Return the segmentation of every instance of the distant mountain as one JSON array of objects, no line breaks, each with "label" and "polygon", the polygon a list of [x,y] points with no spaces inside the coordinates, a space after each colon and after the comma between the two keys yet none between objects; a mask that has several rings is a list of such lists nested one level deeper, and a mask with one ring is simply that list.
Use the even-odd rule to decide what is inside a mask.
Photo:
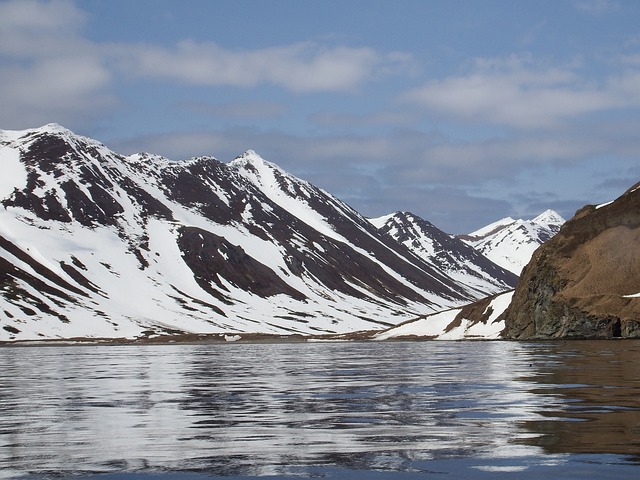
[{"label": "distant mountain", "polygon": [[[491,273],[491,280],[464,281],[416,255],[335,197],[291,175],[250,151],[226,165],[209,156],[174,162],[153,154],[119,155],[98,142],[52,124],[36,129],[0,132],[0,290],[0,340],[84,338],[154,337],[161,334],[248,332],[279,334],[337,333],[386,328],[422,314],[447,309],[495,292],[512,281],[498,269],[477,271]],[[473,277],[474,265],[465,277]]]},{"label": "distant mountain", "polygon": [[486,226],[467,235],[458,235],[459,238],[479,251],[493,262],[520,276],[522,269],[529,261],[534,251],[541,245],[553,237],[560,229],[565,220],[556,211],[548,210],[531,220],[514,219],[510,217],[505,218]]},{"label": "distant mountain", "polygon": [[567,222],[554,237],[537,250],[523,272],[512,301],[505,315],[505,337],[515,339],[640,337],[640,182],[614,201],[600,206],[586,206]]},{"label": "distant mountain", "polygon": [[481,292],[498,293],[513,288],[517,284],[518,278],[515,274],[497,265],[476,250],[461,240],[442,231],[429,222],[411,213],[405,212],[396,213],[370,220],[380,231],[392,237],[434,268],[446,274],[466,289],[469,295],[473,297],[486,296]]}]

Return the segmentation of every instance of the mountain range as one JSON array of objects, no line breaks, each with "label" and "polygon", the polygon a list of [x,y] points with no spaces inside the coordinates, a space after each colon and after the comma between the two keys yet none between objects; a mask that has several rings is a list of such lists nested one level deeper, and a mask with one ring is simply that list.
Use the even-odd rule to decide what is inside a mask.
[{"label": "mountain range", "polygon": [[329,193],[295,177],[250,150],[227,164],[208,156],[178,162],[148,153],[123,156],[92,139],[80,136],[54,123],[40,128],[18,131],[0,131],[0,203],[0,340],[22,340],[88,338],[149,338],[182,334],[236,334],[307,335],[381,331],[423,314],[444,311],[514,288],[518,276],[487,258],[462,240],[442,232],[428,222],[406,212],[369,220]]},{"label": "mountain range", "polygon": [[599,205],[586,205],[564,224],[554,236],[537,248],[523,270],[516,289],[478,300],[467,305],[420,317],[382,331],[367,335],[368,339],[396,339],[419,338],[444,339],[480,339],[499,338],[520,340],[565,339],[640,338],[640,224],[640,183],[636,183],[616,200]]},{"label": "mountain range", "polygon": [[382,232],[391,237],[428,263],[432,268],[445,274],[455,280],[458,284],[467,286],[473,297],[478,298],[486,296],[486,292],[499,292],[505,290],[505,285],[515,285],[518,280],[517,275],[512,273],[506,268],[502,268],[477,250],[455,236],[447,234],[429,222],[409,212],[398,212],[389,215],[369,220]]}]

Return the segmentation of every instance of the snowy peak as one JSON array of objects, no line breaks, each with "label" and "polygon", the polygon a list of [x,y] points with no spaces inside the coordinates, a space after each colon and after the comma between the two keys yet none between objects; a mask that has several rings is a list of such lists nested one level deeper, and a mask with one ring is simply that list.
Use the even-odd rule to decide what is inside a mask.
[{"label": "snowy peak", "polygon": [[281,170],[277,165],[267,161],[253,150],[249,149],[227,164],[229,167],[240,170],[242,169],[260,171],[266,169]]},{"label": "snowy peak", "polygon": [[549,209],[539,215],[532,220],[532,223],[540,225],[551,225],[555,224],[560,225],[564,224],[566,221],[562,216],[552,209]]},{"label": "snowy peak", "polygon": [[421,259],[452,278],[470,294],[479,297],[501,292],[513,287],[517,282],[516,276],[490,261],[474,249],[459,239],[442,231],[429,222],[409,212],[397,212],[390,215],[370,220],[383,233],[396,240]]},{"label": "snowy peak", "polygon": [[415,252],[420,251],[427,255],[435,255],[437,247],[445,245],[451,246],[451,243],[456,241],[429,222],[409,212],[396,212],[396,213],[371,221],[382,231]]},{"label": "snowy peak", "polygon": [[85,137],[76,134],[61,125],[55,123],[51,123],[38,128],[22,130],[6,130],[2,131],[2,136],[5,141],[13,142],[26,148],[37,148],[33,143],[39,144],[44,143],[48,140],[53,143],[55,142],[60,149],[64,144],[69,151],[81,150],[90,146],[96,148],[105,147],[101,143],[95,140]]},{"label": "snowy peak", "polygon": [[368,232],[365,237],[375,231],[367,221],[356,211],[329,193],[287,172],[275,164],[265,160],[254,151],[250,150],[227,165],[230,169],[244,179],[249,184],[255,187],[272,202],[319,232],[335,240],[342,242],[354,235],[362,241],[368,243],[368,238],[360,238],[363,232]]},{"label": "snowy peak", "polygon": [[547,210],[531,220],[515,219],[508,217],[488,225],[468,235],[462,235],[458,237],[475,248],[492,261],[518,275],[522,269],[529,261],[534,251],[541,245],[553,237],[560,229],[565,220],[556,212],[552,210]]},{"label": "snowy peak", "polygon": [[283,194],[294,197],[298,194],[303,192],[295,187],[308,186],[307,182],[290,175],[274,163],[269,162],[264,159],[253,150],[248,150],[243,154],[227,164],[229,169],[239,174],[264,191],[272,196]]},{"label": "snowy peak", "polygon": [[122,225],[127,222],[131,228],[145,222],[139,215],[143,213],[171,219],[171,213],[143,194],[139,184],[144,184],[149,180],[141,178],[134,182],[123,157],[112,152],[99,142],[85,137],[79,136],[56,124],[50,124],[40,128],[13,133],[11,142],[3,142],[3,167],[10,169],[12,175],[4,179],[5,187],[0,192],[2,205],[6,208],[20,208],[32,213],[41,221],[53,221],[67,223],[77,222],[86,227]]}]

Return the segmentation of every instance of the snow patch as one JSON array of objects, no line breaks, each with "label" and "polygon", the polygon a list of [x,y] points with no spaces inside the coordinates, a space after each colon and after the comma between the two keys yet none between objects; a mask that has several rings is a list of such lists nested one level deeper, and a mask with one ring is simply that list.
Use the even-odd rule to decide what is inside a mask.
[{"label": "snow patch", "polygon": [[424,318],[402,324],[375,335],[374,340],[385,340],[394,338],[411,336],[429,338],[440,340],[485,339],[498,339],[505,326],[504,321],[495,321],[509,306],[513,295],[513,290],[497,296],[492,300],[485,311],[491,308],[492,312],[486,322],[474,322],[464,317],[458,327],[450,328],[451,324],[459,314],[460,308],[452,309],[430,315]]},{"label": "snow patch", "polygon": [[0,175],[0,198],[8,198],[17,186],[25,186],[27,182],[27,170],[20,160],[20,153],[18,149],[8,147],[4,146],[0,146],[0,167],[2,170],[2,175]]},{"label": "snow patch", "polygon": [[394,213],[390,214],[375,218],[367,218],[368,221],[377,228],[379,229],[383,227],[387,222],[389,220],[393,218],[393,217],[397,214]]}]

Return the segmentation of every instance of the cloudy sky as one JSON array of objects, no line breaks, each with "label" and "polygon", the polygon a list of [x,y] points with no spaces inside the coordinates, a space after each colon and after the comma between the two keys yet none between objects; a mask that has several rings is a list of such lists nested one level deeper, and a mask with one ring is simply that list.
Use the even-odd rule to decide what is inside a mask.
[{"label": "cloudy sky", "polygon": [[100,141],[119,153],[152,152],[177,160],[209,154],[226,163],[249,148],[292,173],[331,192],[369,217],[400,210],[411,211],[450,233],[466,233],[505,216],[528,218],[552,207],[568,218],[585,203],[598,203],[615,198],[640,179],[640,2],[633,0],[318,0],[53,0],[0,0],[0,129],[24,129],[54,122]]}]

